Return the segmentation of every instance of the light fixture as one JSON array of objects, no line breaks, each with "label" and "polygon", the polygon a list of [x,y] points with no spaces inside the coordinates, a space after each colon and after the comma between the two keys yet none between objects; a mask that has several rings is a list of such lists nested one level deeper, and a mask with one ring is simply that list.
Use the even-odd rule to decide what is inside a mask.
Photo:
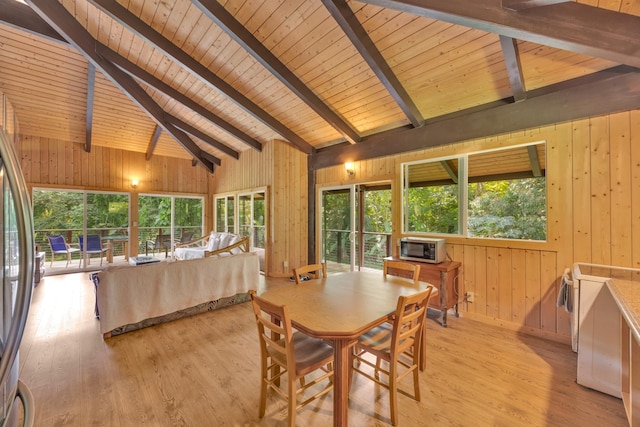
[{"label": "light fixture", "polygon": [[137,179],[132,179],[131,182],[131,187],[136,188],[139,184],[139,180]]},{"label": "light fixture", "polygon": [[345,169],[349,177],[351,177],[355,176],[355,170],[353,162],[346,162],[345,165]]}]

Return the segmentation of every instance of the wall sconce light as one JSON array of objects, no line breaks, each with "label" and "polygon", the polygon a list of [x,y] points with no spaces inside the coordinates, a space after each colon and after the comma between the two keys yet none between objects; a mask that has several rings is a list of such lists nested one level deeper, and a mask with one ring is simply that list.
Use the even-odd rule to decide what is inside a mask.
[{"label": "wall sconce light", "polygon": [[134,189],[138,187],[139,183],[139,180],[137,179],[132,179],[131,182],[131,187],[135,188]]},{"label": "wall sconce light", "polygon": [[345,165],[345,169],[349,177],[351,177],[355,176],[355,171],[354,164],[351,162],[346,162]]}]

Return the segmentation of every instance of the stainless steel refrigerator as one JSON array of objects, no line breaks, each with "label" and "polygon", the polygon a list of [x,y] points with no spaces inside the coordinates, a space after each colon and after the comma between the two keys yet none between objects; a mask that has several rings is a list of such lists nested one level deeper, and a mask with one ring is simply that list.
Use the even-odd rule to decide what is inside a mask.
[{"label": "stainless steel refrigerator", "polygon": [[0,426],[32,426],[34,418],[34,404],[32,395],[26,385],[19,380],[19,361],[18,356],[20,344],[25,328],[32,293],[34,270],[34,236],[32,216],[27,189],[18,163],[13,144],[5,130],[0,125],[0,185],[2,189],[2,196],[0,200],[0,225],[2,232],[0,243],[1,284],[0,303]]}]

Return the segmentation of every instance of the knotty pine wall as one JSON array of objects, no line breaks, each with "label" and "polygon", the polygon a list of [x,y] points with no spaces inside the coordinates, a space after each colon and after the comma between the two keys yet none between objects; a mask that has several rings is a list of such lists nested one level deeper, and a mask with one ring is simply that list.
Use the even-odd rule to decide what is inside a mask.
[{"label": "knotty pine wall", "polygon": [[[26,183],[30,191],[35,187],[89,190],[102,190],[132,193],[131,206],[130,231],[132,235],[137,235],[137,201],[138,193],[180,194],[205,196],[205,229],[213,229],[213,211],[209,188],[210,174],[202,167],[192,166],[191,160],[154,156],[148,161],[144,159],[146,154],[98,146],[93,146],[90,153],[85,152],[82,144],[59,140],[20,135],[17,150]],[[139,185],[135,190],[130,184],[133,178],[139,179]],[[132,250],[137,250],[137,245],[133,245]]]},{"label": "knotty pine wall", "polygon": [[544,243],[501,241],[447,237],[448,254],[463,265],[460,281],[460,293],[475,292],[475,302],[461,304],[462,315],[505,327],[566,342],[570,340],[569,316],[565,311],[555,307],[562,271],[577,261],[640,268],[640,110],[626,112],[479,139],[396,156],[357,162],[355,178],[349,180],[342,165],[318,171],[316,178],[318,186],[375,181],[394,175],[393,185],[394,242],[400,237],[400,183],[401,163],[530,142],[547,141],[548,241]]},{"label": "knotty pine wall", "polygon": [[275,140],[265,144],[261,153],[251,150],[242,152],[238,161],[223,161],[221,166],[217,168],[212,180],[212,189],[215,195],[242,193],[267,188],[267,249],[265,259],[265,271],[267,275],[277,277],[287,277],[291,275],[291,268],[307,264],[308,221],[307,156],[289,143]]},{"label": "knotty pine wall", "polygon": [[[462,304],[461,311],[464,316],[569,343],[569,315],[554,306],[562,272],[576,261],[610,264],[640,268],[640,109],[626,112],[457,143],[452,145],[355,163],[356,175],[350,180],[341,165],[316,171],[317,187],[337,184],[391,180],[394,194],[393,212],[395,224],[400,224],[400,166],[402,162],[537,141],[547,141],[548,241],[544,243],[448,238],[448,253],[463,264],[460,280],[461,294],[467,291],[475,292],[475,302]],[[155,157],[149,162],[144,161],[144,155],[94,147],[90,156],[77,144],[22,136],[18,149],[27,182],[31,186],[59,186],[129,191],[129,174],[144,173],[138,191],[201,192],[210,196],[207,208],[209,228],[213,226],[211,215],[214,195],[266,187],[269,199],[268,268],[272,276],[287,276],[291,267],[307,263],[307,157],[286,143],[277,141],[265,144],[261,154],[251,150],[243,152],[238,161],[227,161],[211,176],[201,167],[191,167],[190,161]],[[394,231],[394,242],[402,235],[397,227]],[[283,268],[286,260],[290,269]]]}]

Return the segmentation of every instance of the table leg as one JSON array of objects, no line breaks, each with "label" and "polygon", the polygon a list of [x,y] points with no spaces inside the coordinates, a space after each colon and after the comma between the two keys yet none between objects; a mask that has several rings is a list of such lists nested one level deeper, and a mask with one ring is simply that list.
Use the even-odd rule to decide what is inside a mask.
[{"label": "table leg", "polygon": [[447,321],[448,299],[448,273],[444,271],[440,273],[440,291],[441,313],[441,324],[443,327],[447,327]]},{"label": "table leg", "polygon": [[350,358],[350,352],[351,344],[349,340],[334,340],[334,406],[333,423],[334,427],[348,426],[348,412],[349,390],[349,377],[351,366],[349,366]]}]

